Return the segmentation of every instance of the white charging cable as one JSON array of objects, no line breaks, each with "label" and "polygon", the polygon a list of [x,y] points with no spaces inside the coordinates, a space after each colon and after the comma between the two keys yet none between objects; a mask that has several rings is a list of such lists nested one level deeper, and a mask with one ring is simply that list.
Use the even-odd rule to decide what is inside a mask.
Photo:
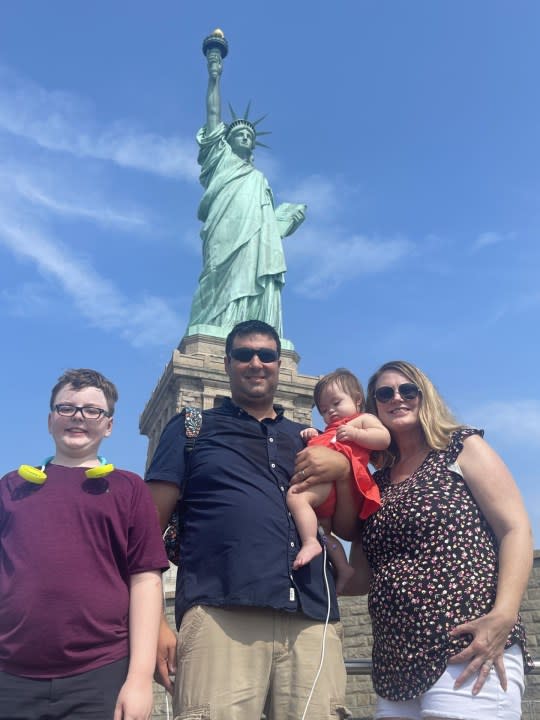
[{"label": "white charging cable", "polygon": [[322,670],[325,654],[326,638],[331,608],[330,592],[327,574],[327,559],[326,538],[323,530],[319,527],[318,531],[323,539],[323,574],[327,598],[327,610],[323,632],[321,647],[321,656],[319,665],[313,684],[311,688],[301,720],[305,720],[307,711],[313,695],[314,691]]},{"label": "white charging cable", "polygon": [[[166,571],[162,574],[162,583],[163,605],[163,612],[166,616],[166,592],[165,587],[164,576],[171,572],[171,567]],[[167,690],[164,690],[165,696],[166,720],[171,720],[171,710]],[[163,541],[165,538],[166,530],[163,534]]]}]

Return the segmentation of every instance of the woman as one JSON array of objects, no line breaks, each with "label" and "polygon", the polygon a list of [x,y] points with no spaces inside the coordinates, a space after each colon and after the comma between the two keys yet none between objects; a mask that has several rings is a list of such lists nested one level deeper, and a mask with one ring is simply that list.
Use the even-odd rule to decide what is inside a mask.
[{"label": "woman", "polygon": [[481,431],[458,424],[429,379],[415,366],[402,360],[385,363],[371,378],[368,385],[367,410],[376,414],[392,435],[389,449],[378,454],[375,478],[381,492],[382,508],[363,523],[361,541],[354,541],[350,559],[357,572],[347,589],[350,594],[369,592],[369,609],[373,627],[373,681],[377,696],[376,719],[473,718],[483,720],[520,718],[523,673],[532,668],[518,611],[532,565],[532,538],[528,519],[519,491],[507,467],[483,439]]}]

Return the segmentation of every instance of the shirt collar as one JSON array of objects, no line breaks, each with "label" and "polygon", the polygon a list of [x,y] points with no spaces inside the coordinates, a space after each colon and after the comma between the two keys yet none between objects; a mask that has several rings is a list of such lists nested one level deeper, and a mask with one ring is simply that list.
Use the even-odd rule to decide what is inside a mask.
[{"label": "shirt collar", "polygon": [[[232,401],[232,398],[226,397],[220,407],[229,414],[239,417],[245,416],[252,417],[249,413]],[[284,415],[284,407],[276,403],[273,407],[276,414],[276,418],[264,418],[264,422],[269,422],[281,420]]]}]

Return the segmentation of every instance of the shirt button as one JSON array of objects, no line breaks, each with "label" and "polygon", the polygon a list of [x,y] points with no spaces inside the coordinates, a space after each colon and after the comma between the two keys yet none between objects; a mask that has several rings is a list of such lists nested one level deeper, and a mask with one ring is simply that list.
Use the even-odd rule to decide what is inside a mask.
[{"label": "shirt button", "polygon": [[274,438],[272,437],[270,437],[269,440],[270,443],[274,442]]},{"label": "shirt button", "polygon": [[285,490],[284,486],[280,486],[280,489],[283,493]]},{"label": "shirt button", "polygon": [[293,549],[295,547],[295,543],[291,541],[290,544],[290,545]]},{"label": "shirt button", "polygon": [[275,469],[276,466],[275,463],[271,463],[271,468]]}]

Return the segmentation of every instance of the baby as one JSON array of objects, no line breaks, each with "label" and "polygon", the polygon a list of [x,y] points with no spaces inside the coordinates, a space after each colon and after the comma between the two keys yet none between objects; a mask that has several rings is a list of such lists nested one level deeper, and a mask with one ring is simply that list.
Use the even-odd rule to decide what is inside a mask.
[{"label": "baby", "polygon": [[[338,510],[365,519],[380,507],[379,491],[367,467],[371,452],[386,449],[390,443],[390,434],[376,416],[364,412],[365,398],[361,384],[353,373],[342,367],[320,379],[314,389],[314,402],[327,427],[321,435],[315,428],[307,428],[300,433],[310,446],[314,444],[333,448],[345,455],[349,460],[354,481],[353,493],[357,503]],[[321,525],[324,531],[328,554],[336,572],[336,589],[338,593],[342,592],[353,572],[349,564],[343,547],[337,538],[331,534],[333,516],[336,511],[337,497],[335,485],[331,483],[321,483],[302,491],[293,486],[288,490],[287,503],[295,521],[302,544],[293,565],[294,570],[310,562],[322,549],[317,537],[317,525]]]}]

